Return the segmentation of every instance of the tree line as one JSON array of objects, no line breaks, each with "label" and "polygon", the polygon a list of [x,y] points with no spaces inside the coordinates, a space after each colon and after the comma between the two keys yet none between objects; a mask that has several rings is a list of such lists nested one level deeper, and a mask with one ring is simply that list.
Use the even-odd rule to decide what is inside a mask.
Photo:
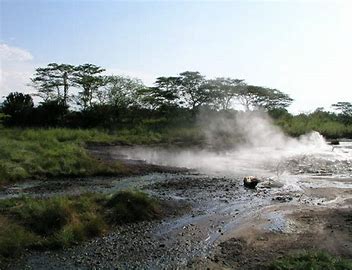
[{"label": "tree line", "polygon": [[[182,121],[192,121],[200,110],[223,111],[233,110],[239,106],[247,110],[251,110],[260,108],[269,112],[273,115],[287,114],[286,108],[293,102],[292,98],[280,90],[247,84],[243,79],[238,79],[221,77],[213,79],[208,79],[198,71],[186,71],[174,76],[165,76],[157,78],[152,87],[147,87],[140,79],[116,75],[104,75],[105,68],[91,64],[75,65],[51,63],[44,67],[37,68],[31,79],[31,84],[36,91],[31,95],[14,92],[8,95],[2,105],[2,112],[8,116],[5,120],[5,124],[19,126],[57,126],[82,127],[132,125],[145,119],[162,118],[170,122],[171,119],[178,119]],[[352,113],[352,105],[347,102],[340,102],[333,106],[349,119]],[[33,96],[40,97],[41,101],[38,106],[34,106]]]}]

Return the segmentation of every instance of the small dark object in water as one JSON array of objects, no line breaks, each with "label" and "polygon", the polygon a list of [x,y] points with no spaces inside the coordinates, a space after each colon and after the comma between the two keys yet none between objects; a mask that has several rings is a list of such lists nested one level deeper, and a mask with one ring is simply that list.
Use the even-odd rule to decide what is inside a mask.
[{"label": "small dark object in water", "polygon": [[338,145],[341,143],[337,140],[331,140],[330,143],[330,145]]},{"label": "small dark object in water", "polygon": [[256,187],[259,182],[258,178],[257,178],[253,176],[245,176],[243,180],[244,186],[248,188],[253,189]]}]

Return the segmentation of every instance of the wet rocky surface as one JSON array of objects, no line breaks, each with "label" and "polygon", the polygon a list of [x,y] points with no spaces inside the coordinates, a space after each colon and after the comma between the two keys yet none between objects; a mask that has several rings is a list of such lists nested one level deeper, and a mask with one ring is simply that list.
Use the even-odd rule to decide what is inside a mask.
[{"label": "wet rocky surface", "polygon": [[[127,163],[140,168],[142,175],[126,177],[99,177],[68,179],[58,179],[42,182],[34,181],[11,186],[0,191],[0,198],[25,194],[29,196],[50,196],[58,194],[78,194],[88,192],[112,192],[124,189],[139,189],[170,203],[170,214],[162,220],[118,226],[104,236],[67,249],[41,252],[37,251],[29,251],[10,265],[8,269],[199,269],[265,269],[268,261],[281,256],[293,250],[312,248],[328,250],[334,254],[352,257],[351,210],[352,194],[351,159],[332,160],[306,155],[283,160],[285,174],[281,174],[277,166],[268,166],[266,175],[260,175],[253,169],[260,181],[255,190],[243,188],[243,174],[230,172],[203,173],[159,165],[151,166],[144,160],[131,160]],[[117,152],[112,148],[93,148],[98,157],[107,161],[126,159],[124,155]],[[152,168],[157,168],[155,173]]]}]

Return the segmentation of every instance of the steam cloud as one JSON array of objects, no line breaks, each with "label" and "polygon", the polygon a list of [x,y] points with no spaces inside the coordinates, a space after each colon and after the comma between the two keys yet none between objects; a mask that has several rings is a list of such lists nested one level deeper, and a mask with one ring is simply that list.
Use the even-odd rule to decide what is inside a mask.
[{"label": "steam cloud", "polygon": [[133,159],[142,159],[155,164],[192,168],[208,173],[237,176],[241,177],[245,175],[257,175],[271,177],[279,170],[283,172],[286,168],[279,168],[284,161],[295,157],[310,156],[334,160],[342,160],[351,159],[351,153],[340,151],[327,144],[325,140],[318,132],[314,132],[304,135],[299,138],[292,138],[284,134],[279,127],[275,126],[270,118],[266,113],[259,111],[252,112],[241,112],[215,116],[204,114],[200,116],[199,121],[203,129],[207,139],[208,145],[207,149],[191,148],[186,149],[173,147],[169,148],[153,147],[154,148],[139,147],[135,147],[131,149],[125,150],[124,154]]}]

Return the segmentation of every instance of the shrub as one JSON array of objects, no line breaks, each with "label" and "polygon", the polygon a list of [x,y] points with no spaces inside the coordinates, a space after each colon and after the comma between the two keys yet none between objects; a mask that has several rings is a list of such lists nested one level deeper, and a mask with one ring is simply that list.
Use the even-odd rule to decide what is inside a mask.
[{"label": "shrub", "polygon": [[9,221],[9,220],[2,216],[0,216],[0,260],[1,262],[1,257],[5,257],[16,256],[20,251],[29,246],[33,244],[37,239],[35,235],[29,232],[22,227]]},{"label": "shrub", "polygon": [[135,191],[123,191],[114,195],[107,201],[106,206],[110,209],[109,214],[109,220],[115,223],[119,224],[129,222],[134,222],[144,220],[150,220],[161,216],[161,207],[157,200],[151,198],[146,194],[141,192]]},{"label": "shrub", "polygon": [[56,197],[45,200],[40,200],[25,198],[12,208],[11,212],[21,224],[38,235],[45,236],[53,234],[59,230],[65,225],[69,222],[72,217],[74,211],[70,205],[70,201],[65,197]]},{"label": "shrub", "polygon": [[109,227],[110,222],[118,224],[147,220],[160,217],[161,211],[161,207],[157,200],[151,198],[144,193],[136,191],[124,191],[109,196],[100,194],[85,194],[80,196],[70,197],[55,197],[42,199],[34,198],[16,198],[4,200],[0,200],[0,239],[0,258],[16,256],[18,252],[28,247],[33,247],[41,249],[66,247],[76,244],[89,238],[103,234]]}]

